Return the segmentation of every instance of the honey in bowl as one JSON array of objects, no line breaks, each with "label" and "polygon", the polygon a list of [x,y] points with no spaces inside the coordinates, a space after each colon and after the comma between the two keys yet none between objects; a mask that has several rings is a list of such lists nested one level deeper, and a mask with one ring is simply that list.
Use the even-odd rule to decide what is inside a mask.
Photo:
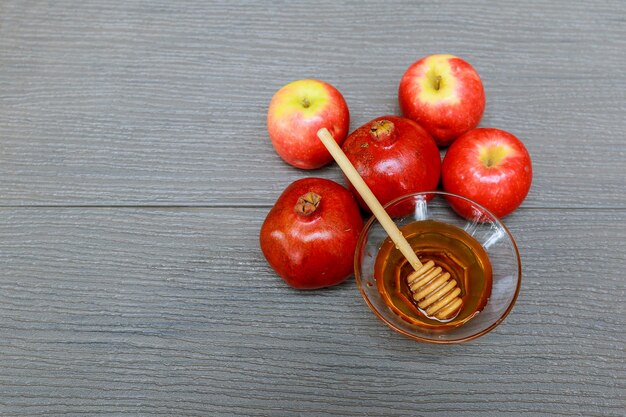
[{"label": "honey in bowl", "polygon": [[463,302],[459,311],[448,320],[440,320],[428,315],[417,305],[407,281],[407,277],[414,270],[389,237],[384,241],[379,250],[375,261],[374,272],[378,290],[385,304],[402,319],[417,326],[433,329],[442,329],[459,326],[468,321],[482,310],[490,297],[492,285],[492,270],[488,255],[480,243],[464,230],[449,224],[433,220],[414,221],[400,229],[422,263],[432,260],[454,279],[461,290],[460,296]]}]

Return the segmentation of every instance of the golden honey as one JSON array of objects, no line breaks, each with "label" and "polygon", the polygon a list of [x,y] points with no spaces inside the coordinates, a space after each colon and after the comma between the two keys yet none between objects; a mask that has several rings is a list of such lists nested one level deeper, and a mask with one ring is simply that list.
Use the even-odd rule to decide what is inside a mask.
[{"label": "golden honey", "polygon": [[400,229],[422,263],[432,261],[455,279],[461,290],[460,296],[463,302],[461,309],[449,320],[440,320],[427,316],[414,300],[406,278],[414,270],[389,238],[384,241],[377,255],[374,271],[377,287],[385,303],[404,320],[419,326],[435,329],[442,329],[458,326],[468,321],[482,310],[487,302],[491,293],[492,279],[492,269],[487,253],[480,243],[465,231],[455,226],[433,220],[426,220],[410,223]]}]

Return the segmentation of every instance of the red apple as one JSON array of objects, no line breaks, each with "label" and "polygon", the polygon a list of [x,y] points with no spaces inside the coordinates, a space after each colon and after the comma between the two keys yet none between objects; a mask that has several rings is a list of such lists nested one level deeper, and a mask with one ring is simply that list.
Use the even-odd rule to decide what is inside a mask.
[{"label": "red apple", "polygon": [[357,203],[351,193],[345,188],[330,180],[319,178],[304,178],[294,182],[286,188],[268,214],[260,230],[260,247],[269,264],[286,283],[297,289],[312,289],[330,286],[341,283],[353,273],[354,255],[357,242],[363,223]]},{"label": "red apple", "polygon": [[[532,177],[532,168],[530,155],[522,142],[513,135],[503,130],[492,128],[478,128],[468,132],[457,139],[447,151],[442,164],[442,177],[443,187],[445,191],[463,196],[475,201],[483,206],[500,218],[511,213],[522,203],[530,189]],[[457,212],[468,219],[474,215],[469,208],[457,199],[452,205]]]},{"label": "red apple", "polygon": [[485,106],[485,96],[483,86],[479,75],[469,63],[452,55],[432,55],[418,60],[409,67],[401,79],[399,87],[399,103],[403,115],[415,121],[427,130],[433,137],[439,146],[448,146],[459,136],[477,126],[483,114]]},{"label": "red apple", "polygon": [[305,79],[292,82],[284,86],[272,97],[267,114],[267,128],[272,143],[279,156],[288,163],[296,167],[304,169],[316,169],[330,162],[333,158],[317,137],[317,131],[324,126],[329,130],[340,146],[347,136],[349,125],[349,111],[346,103],[341,93],[333,86],[323,81],[310,79]]},{"label": "red apple", "polygon": [[[383,205],[394,199],[406,194],[423,191],[431,191],[436,189],[440,178],[441,162],[439,150],[431,136],[415,122],[406,118],[395,116],[381,116],[358,128],[348,136],[342,148],[348,158],[377,198]],[[364,210],[369,211],[368,207],[350,183],[351,189]]]}]

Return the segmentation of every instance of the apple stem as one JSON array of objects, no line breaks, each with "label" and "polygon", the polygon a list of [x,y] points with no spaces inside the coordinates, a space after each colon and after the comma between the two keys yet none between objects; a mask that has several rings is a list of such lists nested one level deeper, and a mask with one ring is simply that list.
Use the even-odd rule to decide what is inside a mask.
[{"label": "apple stem", "polygon": [[438,91],[440,89],[442,78],[440,75],[437,75],[434,79],[434,89]]},{"label": "apple stem", "polygon": [[308,192],[300,197],[294,207],[295,212],[301,215],[309,216],[316,210],[319,205],[321,200],[321,196],[313,192]]}]

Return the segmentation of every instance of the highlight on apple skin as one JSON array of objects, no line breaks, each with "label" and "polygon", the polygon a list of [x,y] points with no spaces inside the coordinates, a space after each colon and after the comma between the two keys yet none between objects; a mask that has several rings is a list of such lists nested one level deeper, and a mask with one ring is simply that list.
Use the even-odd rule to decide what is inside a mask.
[{"label": "highlight on apple skin", "polygon": [[323,127],[327,128],[341,147],[348,133],[350,119],[348,105],[341,93],[332,85],[324,81],[312,79],[304,79],[288,83],[275,93],[270,102],[267,117],[267,128],[272,145],[280,157],[289,164],[302,169],[314,169],[322,167],[332,161],[332,157],[317,136],[317,131]]},{"label": "highlight on apple skin", "polygon": [[462,59],[452,55],[438,54],[425,57],[415,62],[407,69],[402,78],[399,85],[398,95],[400,108],[404,116],[415,121],[428,131],[439,146],[448,146],[458,137],[478,125],[482,117],[485,107],[485,95],[482,82],[478,74],[470,64]]},{"label": "highlight on apple skin", "polygon": [[[500,218],[511,213],[520,206],[530,190],[532,179],[532,167],[531,158],[524,144],[511,133],[495,128],[476,128],[459,137],[448,149],[442,164],[442,182],[444,191],[460,195],[475,201],[483,206]],[[461,216],[471,219],[474,215],[469,207],[455,199],[450,201],[452,206]]]}]

